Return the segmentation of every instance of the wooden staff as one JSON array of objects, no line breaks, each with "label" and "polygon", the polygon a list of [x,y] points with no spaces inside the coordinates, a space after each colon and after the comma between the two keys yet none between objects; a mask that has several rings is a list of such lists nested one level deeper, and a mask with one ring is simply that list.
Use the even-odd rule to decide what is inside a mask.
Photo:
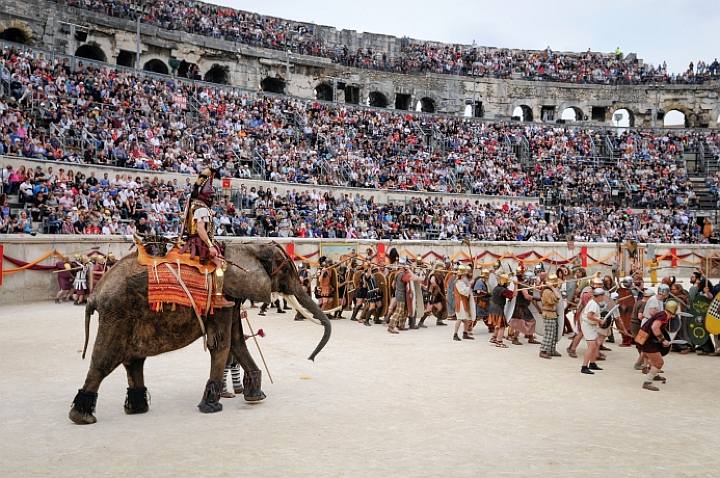
[{"label": "wooden staff", "polygon": [[[541,288],[547,286],[547,284],[540,284],[542,285],[533,286],[522,288],[517,289],[517,292],[525,290],[532,290]],[[573,279],[563,280],[564,283],[581,281],[587,279],[591,279],[595,277],[596,276],[586,276],[581,278]]]},{"label": "wooden staff", "polygon": [[248,314],[245,310],[240,310],[241,317],[245,316],[244,317],[246,321],[252,337],[260,355],[265,369],[269,379],[270,379],[271,384],[274,384],[273,380],[268,367],[262,351],[257,340],[256,335],[251,325]]}]

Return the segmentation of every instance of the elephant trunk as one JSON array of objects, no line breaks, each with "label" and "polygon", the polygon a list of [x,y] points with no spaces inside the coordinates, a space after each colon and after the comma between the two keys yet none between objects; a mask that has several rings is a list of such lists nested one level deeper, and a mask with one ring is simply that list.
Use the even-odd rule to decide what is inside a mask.
[{"label": "elephant trunk", "polygon": [[321,323],[324,329],[322,338],[310,356],[309,359],[314,361],[317,354],[322,350],[329,340],[332,327],[329,319],[327,316],[312,299],[304,289],[298,284],[297,286],[293,286],[291,293],[297,301],[303,310],[299,310],[297,311],[304,315],[309,312],[313,317]]}]

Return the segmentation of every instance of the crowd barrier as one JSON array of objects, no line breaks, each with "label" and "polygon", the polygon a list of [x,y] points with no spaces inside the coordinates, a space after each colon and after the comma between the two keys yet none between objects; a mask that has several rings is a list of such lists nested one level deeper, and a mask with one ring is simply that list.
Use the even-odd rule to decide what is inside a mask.
[{"label": "crowd barrier", "polygon": [[[499,259],[508,270],[516,270],[521,262],[527,269],[541,263],[550,271],[562,264],[585,265],[590,272],[600,271],[604,274],[617,270],[619,274],[629,269],[633,260],[644,265],[646,275],[687,277],[694,268],[701,268],[711,280],[720,277],[720,246],[712,245],[583,243],[553,242],[474,242],[470,244],[450,241],[385,241],[334,239],[330,240],[285,238],[273,238],[299,261],[304,261],[313,267],[321,255],[335,259],[352,251],[364,256],[368,248],[388,254],[393,247],[402,255],[416,259],[418,255],[426,265],[446,257],[459,261],[474,261],[477,267],[490,267]],[[49,236],[0,235],[2,266],[0,277],[0,305],[51,299],[57,291],[56,275],[49,271],[61,256],[104,254],[111,253],[119,258],[129,253],[133,244],[131,238],[120,236],[71,236],[65,235]],[[246,238],[234,237],[221,239],[229,242],[270,241],[266,238]]]}]

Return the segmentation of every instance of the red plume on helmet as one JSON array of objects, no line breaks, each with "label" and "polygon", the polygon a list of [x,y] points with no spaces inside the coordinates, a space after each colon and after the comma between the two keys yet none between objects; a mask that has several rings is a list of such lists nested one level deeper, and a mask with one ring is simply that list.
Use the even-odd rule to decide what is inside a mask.
[{"label": "red plume on helmet", "polygon": [[215,191],[213,185],[213,181],[216,176],[216,171],[206,167],[200,174],[194,185],[192,196],[197,198],[209,205],[211,204],[214,198]]}]

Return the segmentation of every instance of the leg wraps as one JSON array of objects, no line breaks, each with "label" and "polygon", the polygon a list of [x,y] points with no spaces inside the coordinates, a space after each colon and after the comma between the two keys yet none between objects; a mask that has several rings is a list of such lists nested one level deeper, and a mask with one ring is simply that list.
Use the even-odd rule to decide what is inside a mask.
[{"label": "leg wraps", "polygon": [[222,383],[219,381],[208,380],[202,399],[198,406],[201,412],[206,413],[210,413],[217,412],[222,410],[222,404],[219,403],[220,395],[222,391]]},{"label": "leg wraps", "polygon": [[74,409],[81,413],[86,414],[92,414],[95,410],[98,394],[91,392],[87,392],[81,389],[79,389],[77,394],[74,399],[72,404]]},{"label": "leg wraps", "polygon": [[245,372],[243,379],[244,397],[246,401],[258,401],[264,399],[265,395],[261,389],[261,370],[255,370],[257,371]]},{"label": "leg wraps", "polygon": [[127,388],[127,392],[125,404],[124,406],[126,413],[130,414],[147,412],[149,408],[149,395],[146,387],[139,387],[137,388]]}]

